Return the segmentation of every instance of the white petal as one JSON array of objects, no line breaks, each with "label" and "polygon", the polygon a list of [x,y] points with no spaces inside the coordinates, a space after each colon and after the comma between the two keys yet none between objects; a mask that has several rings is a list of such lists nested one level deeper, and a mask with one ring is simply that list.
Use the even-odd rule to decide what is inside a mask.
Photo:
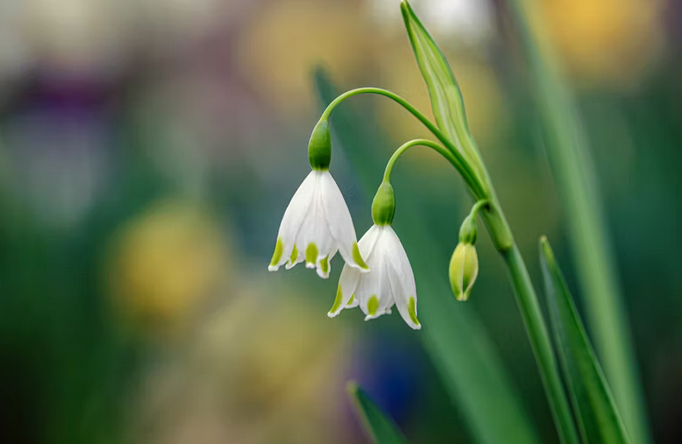
[{"label": "white petal", "polygon": [[318,182],[318,186],[315,192],[308,212],[296,237],[295,243],[298,256],[297,260],[301,261],[305,260],[307,268],[316,268],[319,276],[326,279],[329,275],[329,262],[337,252],[337,248],[328,226],[322,206],[319,185],[320,172],[316,172]]},{"label": "white petal", "polygon": [[330,231],[335,241],[339,251],[345,262],[354,267],[361,269],[366,269],[364,257],[357,250],[356,236],[351,216],[343,196],[329,171],[323,171],[320,176],[320,185],[321,201]]},{"label": "white petal", "polygon": [[320,254],[317,258],[316,263],[316,267],[317,273],[321,278],[326,279],[328,278],[331,270],[331,260],[338,251],[335,249],[325,255]]},{"label": "white petal", "polygon": [[359,251],[363,258],[366,258],[366,261],[369,261],[374,252],[375,247],[382,234],[382,227],[376,225],[372,225],[369,230],[365,233],[358,243]]},{"label": "white petal", "polygon": [[402,318],[412,329],[420,329],[421,325],[417,318],[417,301],[416,286],[413,272],[406,253],[399,239],[391,227],[387,227],[389,231],[384,235],[385,241],[383,246],[386,252],[386,258],[391,290],[395,299],[395,303]]},{"label": "white petal", "polygon": [[348,264],[344,264],[339,281],[336,298],[334,303],[331,309],[328,313],[329,318],[334,317],[339,314],[342,309],[347,308],[351,308],[358,305],[358,297],[353,297],[355,293],[358,282],[362,272],[349,266]]},{"label": "white petal", "polygon": [[[339,281],[339,286],[337,290],[337,297],[332,308],[328,314],[330,317],[334,317],[344,308],[352,308],[362,304],[363,298],[370,295],[362,295],[358,290],[360,281],[372,274],[372,270],[366,273],[345,263]],[[360,253],[369,261],[375,261],[378,268],[379,263],[376,259],[375,252],[375,248],[382,234],[382,227],[372,226],[365,234],[359,242],[358,245]]]},{"label": "white petal", "polygon": [[276,271],[280,266],[289,261],[295,242],[296,236],[301,227],[313,200],[318,179],[314,171],[312,171],[301,184],[295,193],[285,211],[278,232],[278,242],[281,242],[281,251],[278,257],[269,266],[269,271]]},{"label": "white petal", "polygon": [[368,314],[369,310],[369,306],[365,320],[369,320],[377,318],[382,315],[391,313],[390,309],[394,304],[394,295],[391,288],[389,280],[390,279],[388,267],[385,257],[382,256],[380,264],[376,265],[374,271],[369,273],[375,273],[378,269],[379,273],[379,289],[377,294],[378,298],[378,307],[374,315]]},{"label": "white petal", "polygon": [[366,315],[366,320],[373,319],[385,313],[387,308],[392,304],[393,298],[388,284],[387,275],[387,270],[385,262],[383,244],[383,237],[385,233],[385,227],[373,226],[361,240],[361,252],[368,251],[367,258],[370,271],[361,275],[356,291],[356,296],[359,300],[359,306]]}]

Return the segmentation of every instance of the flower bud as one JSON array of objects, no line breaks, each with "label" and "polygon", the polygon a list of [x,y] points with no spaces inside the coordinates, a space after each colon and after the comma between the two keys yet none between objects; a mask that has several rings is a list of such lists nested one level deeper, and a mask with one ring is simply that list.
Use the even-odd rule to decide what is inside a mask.
[{"label": "flower bud", "polygon": [[472,243],[468,243],[460,242],[457,246],[451,258],[449,269],[449,277],[453,292],[457,300],[462,301],[466,301],[469,297],[472,288],[478,273],[478,259],[475,247]]},{"label": "flower bud", "polygon": [[331,140],[328,122],[327,119],[321,119],[316,125],[311,135],[308,148],[309,162],[313,170],[328,170],[331,159]]},{"label": "flower bud", "polygon": [[384,181],[380,186],[373,200],[371,212],[374,224],[380,226],[391,225],[395,212],[395,197],[393,188],[389,181]]}]

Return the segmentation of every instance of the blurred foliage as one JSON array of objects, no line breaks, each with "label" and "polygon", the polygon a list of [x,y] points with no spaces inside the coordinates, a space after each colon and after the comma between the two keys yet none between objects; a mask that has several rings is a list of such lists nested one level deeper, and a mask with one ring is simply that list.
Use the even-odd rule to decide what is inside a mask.
[{"label": "blurred foliage", "polygon": [[[363,442],[342,388],[347,379],[357,379],[408,435],[423,443],[470,442],[468,419],[453,406],[419,341],[390,318],[367,326],[359,315],[327,320],[341,263],[336,258],[329,281],[322,282],[305,270],[291,270],[285,277],[266,273],[279,218],[306,170],[306,143],[317,115],[309,68],[322,62],[343,86],[386,85],[428,112],[427,97],[409,49],[396,2],[387,0],[96,0],[29,0],[0,3],[0,398],[0,442],[24,443],[173,442]],[[655,442],[682,442],[678,413],[682,407],[682,294],[681,179],[682,9],[675,0],[579,1],[543,0],[544,15],[572,74],[604,194]],[[537,235],[549,235],[560,263],[570,264],[557,194],[539,144],[539,130],[500,1],[414,0],[413,4],[458,70],[474,133],[525,257],[535,257]],[[539,380],[528,372],[534,362],[502,270],[486,237],[479,236],[481,271],[470,301],[461,310],[478,314],[544,442],[552,442],[552,429]],[[447,275],[447,261],[466,198],[459,183],[427,153],[410,153],[394,173],[399,215],[415,211],[408,202],[422,202],[413,219],[438,238],[449,239],[413,261],[429,273]],[[383,129],[366,142],[381,160],[405,138],[424,135],[390,104],[357,99],[357,107],[369,112],[365,123]],[[369,207],[364,190],[365,182],[337,149],[332,169],[354,215],[358,234],[370,225]],[[421,237],[403,240],[407,251],[420,251]],[[410,229],[407,219],[396,217],[396,229]],[[575,286],[574,270],[564,268],[569,286]],[[390,131],[394,141],[377,136]],[[252,400],[250,409],[235,407]]]}]

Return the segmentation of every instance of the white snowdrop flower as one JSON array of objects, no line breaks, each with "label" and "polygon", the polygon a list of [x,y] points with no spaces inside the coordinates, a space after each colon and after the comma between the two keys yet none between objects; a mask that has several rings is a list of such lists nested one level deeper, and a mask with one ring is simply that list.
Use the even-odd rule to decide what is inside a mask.
[{"label": "white snowdrop flower", "polygon": [[383,182],[372,205],[372,216],[375,223],[360,240],[359,245],[360,254],[366,259],[370,272],[362,273],[348,265],[344,266],[339,281],[336,299],[328,315],[333,318],[344,308],[359,306],[366,316],[365,320],[374,319],[382,315],[391,313],[391,308],[395,305],[403,319],[412,328],[416,330],[422,328],[417,318],[417,300],[415,279],[408,257],[397,235],[390,225],[395,209],[393,190],[389,183]]},{"label": "white snowdrop flower", "polygon": [[365,274],[347,265],[342,270],[335,302],[328,315],[333,318],[344,308],[359,306],[366,316],[365,320],[374,319],[382,315],[391,313],[391,308],[395,305],[405,322],[412,328],[417,330],[422,327],[417,318],[417,303],[416,286],[412,269],[406,253],[397,235],[390,225],[373,225],[359,242],[359,249],[362,256],[367,258],[367,263],[371,271]]},{"label": "white snowdrop flower", "polygon": [[344,199],[336,183],[328,171],[312,170],[295,193],[284,214],[279,230],[275,250],[268,270],[277,271],[284,263],[288,269],[305,260],[307,268],[316,268],[319,277],[328,278],[330,270],[329,262],[338,250],[348,265],[364,271],[368,269],[359,251],[352,219]]},{"label": "white snowdrop flower", "polygon": [[319,276],[326,279],[330,271],[330,261],[338,251],[349,266],[367,272],[368,268],[359,252],[356,236],[350,212],[342,195],[328,168],[331,157],[331,143],[327,120],[323,119],[314,128],[309,144],[309,161],[313,169],[297,190],[285,211],[279,230],[275,250],[268,270],[277,271],[284,263],[288,269],[305,260],[307,268],[316,268]]}]

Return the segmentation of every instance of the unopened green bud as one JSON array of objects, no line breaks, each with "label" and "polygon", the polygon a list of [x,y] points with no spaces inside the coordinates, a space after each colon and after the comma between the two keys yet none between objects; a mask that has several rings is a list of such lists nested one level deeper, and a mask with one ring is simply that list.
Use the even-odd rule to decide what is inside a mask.
[{"label": "unopened green bud", "polygon": [[477,236],[476,214],[471,214],[466,217],[461,226],[459,234],[459,239],[460,243],[471,244],[475,244]]},{"label": "unopened green bud", "polygon": [[308,151],[309,157],[309,163],[314,170],[328,170],[331,159],[331,138],[327,119],[321,119],[316,125],[311,135]]},{"label": "unopened green bud", "polygon": [[379,226],[392,224],[395,212],[395,197],[393,188],[389,181],[384,181],[380,186],[373,200],[371,213],[374,224]]},{"label": "unopened green bud", "polygon": [[462,301],[466,301],[469,297],[474,283],[478,274],[478,259],[475,247],[472,243],[466,243],[460,242],[457,246],[451,258],[449,269],[449,277],[453,292],[457,300]]}]

